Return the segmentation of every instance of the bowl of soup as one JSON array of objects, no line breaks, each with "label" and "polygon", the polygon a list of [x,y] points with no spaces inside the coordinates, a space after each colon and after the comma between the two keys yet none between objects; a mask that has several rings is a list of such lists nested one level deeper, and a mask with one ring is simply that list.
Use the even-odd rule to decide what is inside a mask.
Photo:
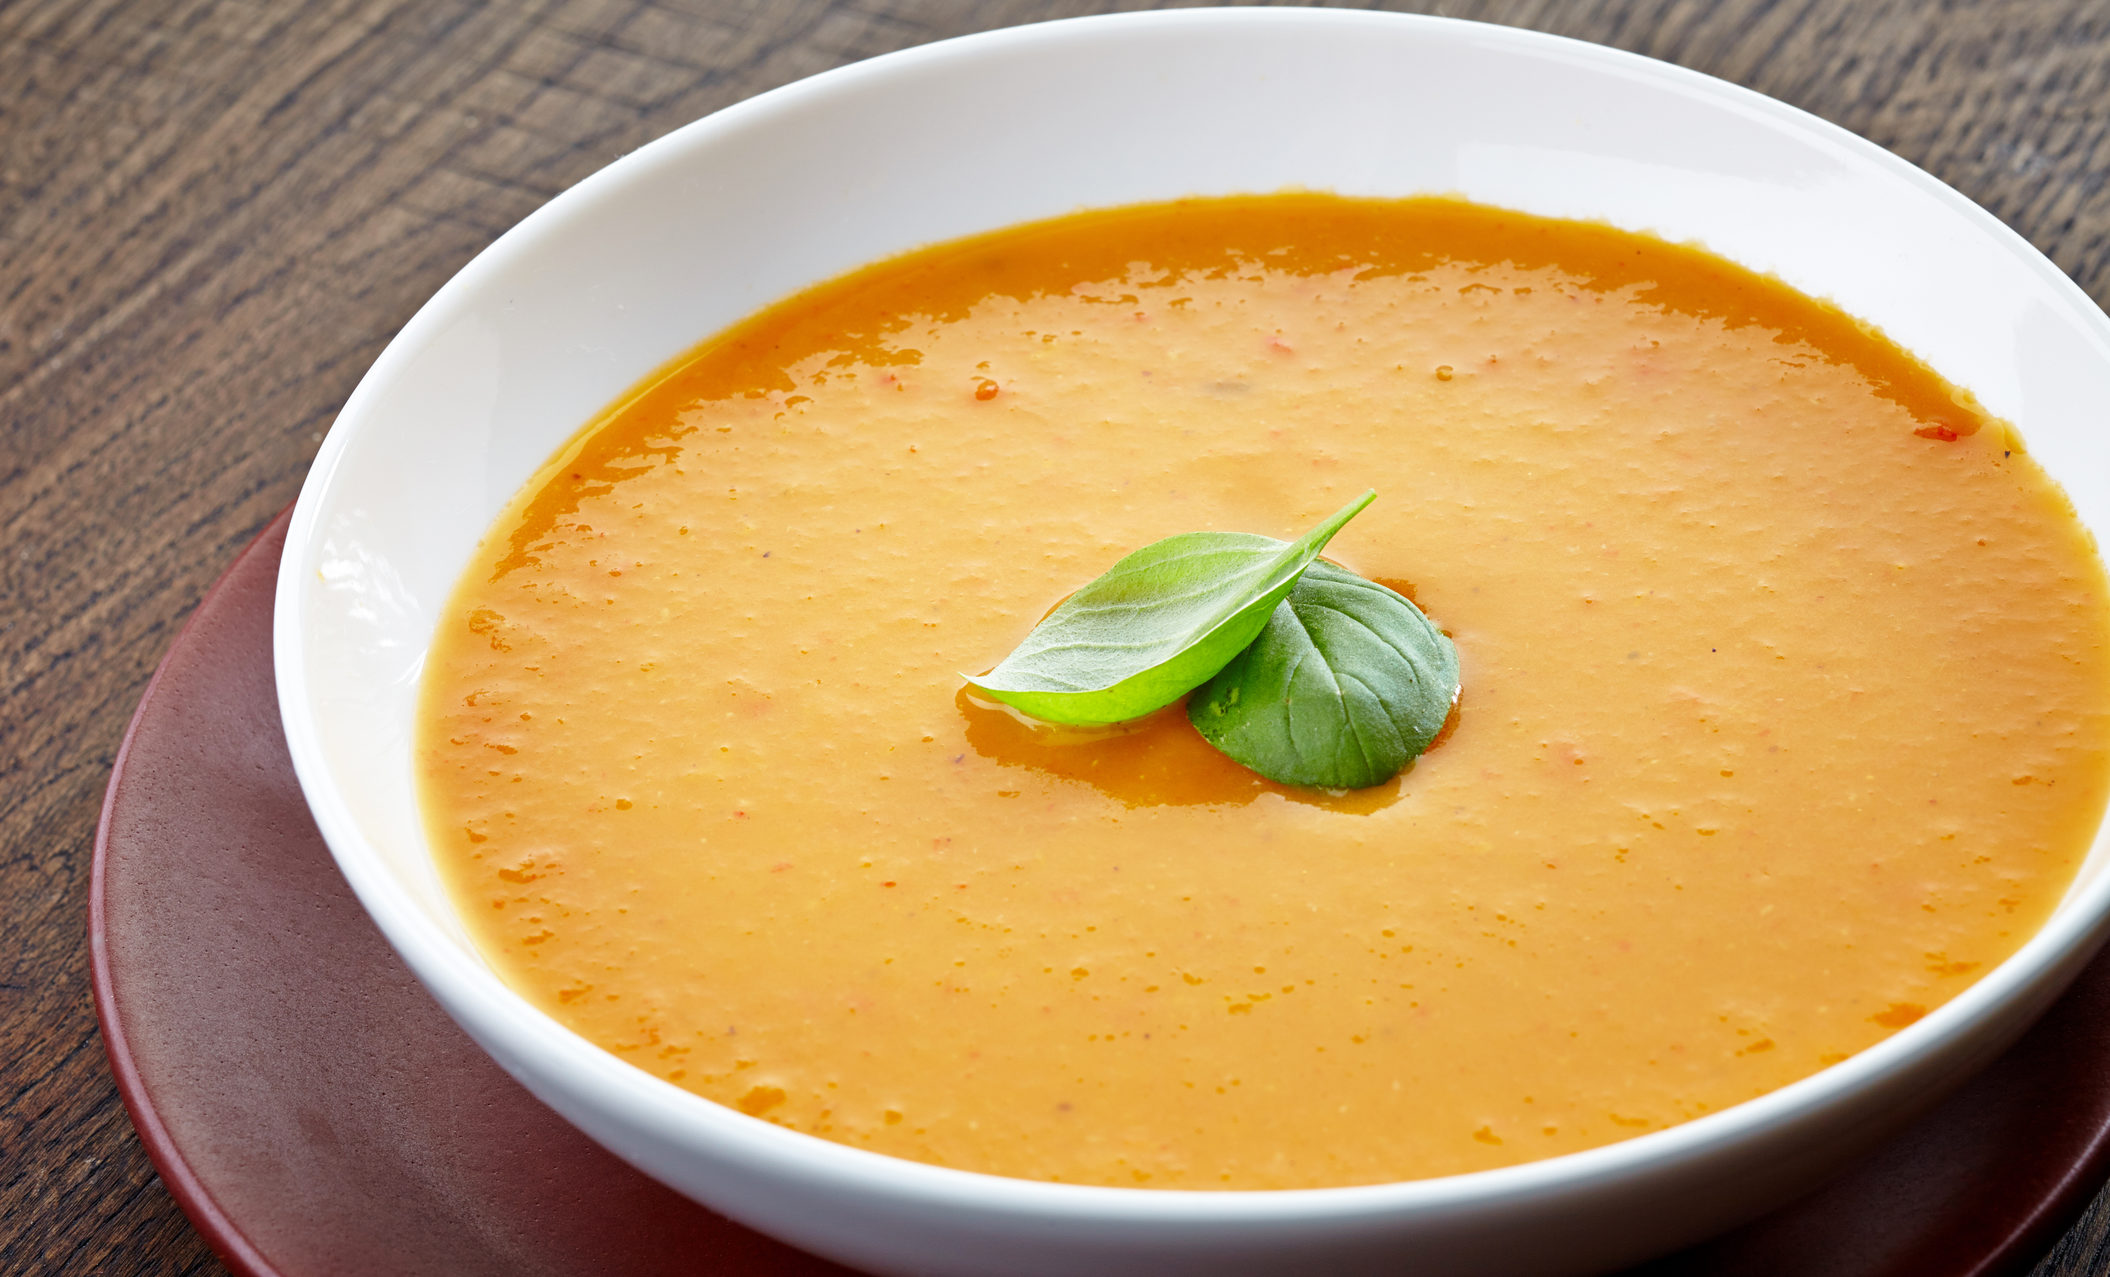
[{"label": "bowl of soup", "polygon": [[[532,1093],[637,1167],[734,1218],[823,1255],[877,1272],[1593,1272],[1699,1239],[1803,1192],[1998,1054],[2095,953],[2110,905],[2099,826],[2110,776],[2110,600],[2095,540],[2110,523],[2110,321],[2039,253],[1964,198],[1882,150],[1777,102],[1665,64],[1525,31],[1374,13],[1241,9],[1074,20],[948,41],[813,77],[693,123],[581,182],[470,262],[400,333],[344,408],[301,495],[281,571],[275,635],[281,708],[301,785],[346,876],[390,942],[451,1015]],[[1197,530],[1291,539],[1368,487],[1379,497],[1326,547],[1327,560],[1415,603],[1456,647],[1460,695],[1433,747],[1389,781],[1350,790],[1269,781],[1211,747],[1178,706],[1107,727],[1043,724],[968,687],[1064,598],[1139,546]]]}]

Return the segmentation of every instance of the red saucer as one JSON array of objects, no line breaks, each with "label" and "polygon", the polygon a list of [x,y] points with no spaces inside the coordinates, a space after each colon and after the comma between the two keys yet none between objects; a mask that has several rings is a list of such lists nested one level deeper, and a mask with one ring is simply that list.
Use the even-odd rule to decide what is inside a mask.
[{"label": "red saucer", "polygon": [[[528,1096],[459,1032],[388,949],[337,873],[300,797],[281,736],[270,657],[273,586],[287,518],[282,515],[233,565],[180,635],[145,694],[120,752],[103,808],[93,871],[89,928],[97,1007],[116,1081],[153,1163],[202,1234],[237,1274],[788,1274],[844,1271],[733,1224],[629,1169]],[[2110,1173],[2110,958],[2099,959],[2019,1046],[1929,1117],[1823,1190],[1751,1226],[1638,1271],[1656,1277],[1690,1274],[1821,1277],[1975,1277],[2026,1272],[2074,1221]]]}]

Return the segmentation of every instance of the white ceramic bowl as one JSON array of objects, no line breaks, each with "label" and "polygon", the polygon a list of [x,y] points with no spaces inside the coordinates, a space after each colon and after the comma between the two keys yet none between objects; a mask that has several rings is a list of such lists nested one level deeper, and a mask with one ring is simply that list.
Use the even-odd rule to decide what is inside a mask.
[{"label": "white ceramic bowl", "polygon": [[1963,995],[1878,1046],[1803,1082],[1691,1123],[1579,1154],[1471,1175],[1381,1186],[1282,1192],[1178,1192],[1044,1185],[903,1162],[794,1133],[718,1106],[633,1068],[570,1033],[502,985],[474,950],[440,886],[414,808],[411,747],[416,683],[435,617],[486,526],[539,462],[618,393],[707,334],[800,287],[906,248],[1070,210],[1189,195],[1313,188],[1376,196],[1443,191],[1540,214],[1588,217],[1702,243],[1869,319],[2019,427],[2100,539],[2110,527],[2110,321],[2059,271],[1999,222],[1917,169],[1829,124],[1734,86],[1646,59],[1543,35],[1444,20],[1325,10],[1174,11],[1053,23],[934,44],[817,76],[693,123],[583,181],[508,233],[445,286],[387,348],[341,413],[303,490],[282,560],[275,633],[278,689],[293,760],[315,815],[347,878],[392,944],[455,1019],[533,1093],[636,1166],[743,1222],[850,1264],[899,1273],[1589,1272],[1691,1241],[1785,1201],[1995,1056],[2065,985],[2102,939],[2110,889],[2103,839],[2045,930]]}]

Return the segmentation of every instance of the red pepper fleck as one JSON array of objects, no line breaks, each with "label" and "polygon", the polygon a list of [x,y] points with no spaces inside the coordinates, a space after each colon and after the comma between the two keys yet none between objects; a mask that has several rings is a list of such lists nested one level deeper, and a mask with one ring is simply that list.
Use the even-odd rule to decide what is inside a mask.
[{"label": "red pepper fleck", "polygon": [[1953,442],[1960,437],[1959,432],[1949,426],[1939,424],[1917,429],[1913,432],[1916,436],[1946,442]]}]

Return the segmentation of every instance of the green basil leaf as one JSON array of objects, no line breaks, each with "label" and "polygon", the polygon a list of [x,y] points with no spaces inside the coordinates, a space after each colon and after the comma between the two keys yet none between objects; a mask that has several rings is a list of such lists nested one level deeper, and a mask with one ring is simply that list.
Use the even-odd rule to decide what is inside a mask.
[{"label": "green basil leaf", "polygon": [[1389,589],[1322,560],[1312,564],[1270,616],[1260,636],[1195,693],[1188,703],[1189,720],[1219,751],[1268,778],[1288,784],[1340,789],[1370,787],[1391,778],[1429,746],[1447,719],[1460,689],[1455,646],[1409,600]]},{"label": "green basil leaf", "polygon": [[1287,543],[1258,535],[1210,532],[1173,535],[1130,554],[1057,606],[1006,659],[985,675],[967,677],[971,685],[1033,717],[1062,724],[1104,724],[1134,719],[1171,703],[1221,669],[1262,630],[1277,605],[1336,532],[1375,498],[1367,491],[1300,539]]}]

